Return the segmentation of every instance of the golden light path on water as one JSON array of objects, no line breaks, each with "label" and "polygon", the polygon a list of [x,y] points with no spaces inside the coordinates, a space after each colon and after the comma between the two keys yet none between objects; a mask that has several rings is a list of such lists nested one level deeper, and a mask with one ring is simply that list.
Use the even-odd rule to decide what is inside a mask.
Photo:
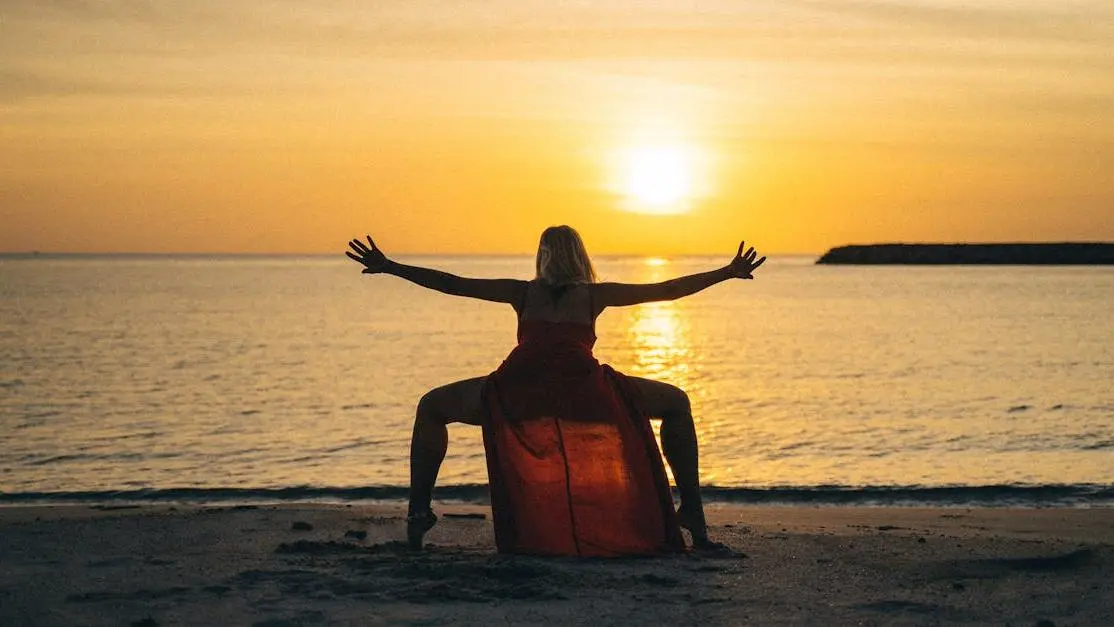
[{"label": "golden light path on water", "polygon": [[[626,323],[625,340],[632,353],[632,363],[619,364],[624,372],[632,375],[670,383],[689,393],[694,406],[698,406],[697,391],[692,375],[692,363],[695,358],[691,326],[681,301],[665,301],[641,304],[632,309],[630,317]],[[667,259],[652,257],[645,259],[642,276],[638,278],[639,282],[653,283],[673,278],[673,272]],[[696,415],[694,417],[699,441],[705,441],[713,435]],[[701,478],[706,481],[714,480],[715,474],[702,467]],[[655,437],[661,449],[660,424],[655,423]],[[666,468],[671,482],[674,476],[667,464]]]}]

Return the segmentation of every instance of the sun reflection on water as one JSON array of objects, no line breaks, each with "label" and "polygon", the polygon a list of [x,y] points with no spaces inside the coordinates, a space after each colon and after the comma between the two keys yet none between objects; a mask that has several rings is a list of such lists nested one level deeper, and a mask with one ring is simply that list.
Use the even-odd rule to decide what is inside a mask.
[{"label": "sun reflection on water", "polygon": [[[692,346],[690,326],[682,305],[678,301],[649,302],[632,308],[626,324],[626,344],[631,350],[631,361],[628,372],[634,375],[665,381],[685,389],[689,381]],[[639,282],[654,283],[673,277],[668,259],[657,257],[645,258],[640,274],[635,280]]]},{"label": "sun reflection on water", "polygon": [[687,322],[676,304],[672,302],[645,303],[635,309],[627,334],[630,344],[634,350],[632,369],[632,374],[666,381],[682,387],[689,371],[688,359],[691,353]]},{"label": "sun reflection on water", "polygon": [[[699,360],[692,338],[693,333],[686,306],[680,301],[649,302],[632,308],[625,324],[625,343],[629,350],[629,363],[623,365],[626,373],[672,384],[688,393],[693,409],[698,439],[703,442],[713,435],[700,418],[700,400],[702,392],[697,380],[696,364]],[[635,279],[639,282],[654,283],[674,277],[669,260],[657,257],[646,258],[639,276]],[[701,479],[706,482],[714,479],[714,473],[702,467]],[[656,424],[655,433],[660,448],[660,431]],[[667,467],[669,478],[673,480],[672,470]]]}]

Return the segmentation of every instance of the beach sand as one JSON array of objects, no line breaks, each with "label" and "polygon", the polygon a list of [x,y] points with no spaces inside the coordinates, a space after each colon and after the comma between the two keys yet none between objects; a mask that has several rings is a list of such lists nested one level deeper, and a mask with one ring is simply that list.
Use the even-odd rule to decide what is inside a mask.
[{"label": "beach sand", "polygon": [[45,506],[0,508],[0,625],[140,625],[493,624],[897,624],[1098,625],[1114,623],[1114,509],[975,509],[711,506],[712,537],[728,544],[736,554],[609,560],[552,559],[495,555],[488,507],[440,503],[441,523],[426,537],[433,546],[423,553],[407,552],[399,541],[404,535],[403,508],[395,504],[287,504],[275,506]]}]

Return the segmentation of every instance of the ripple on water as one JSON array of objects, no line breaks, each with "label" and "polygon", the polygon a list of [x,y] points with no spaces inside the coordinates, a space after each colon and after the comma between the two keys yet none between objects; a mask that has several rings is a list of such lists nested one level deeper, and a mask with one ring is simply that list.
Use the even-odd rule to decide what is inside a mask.
[{"label": "ripple on water", "polygon": [[[514,321],[507,308],[426,293],[401,282],[377,281],[372,292],[354,292],[349,268],[306,259],[199,260],[172,264],[158,258],[125,264],[103,260],[2,264],[1,289],[21,293],[22,314],[0,296],[0,417],[4,491],[75,487],[277,485],[407,485],[408,447],[416,401],[432,386],[493,371],[514,343]],[[952,281],[954,269],[939,269],[815,268],[771,259],[760,281],[721,287],[668,306],[608,310],[597,324],[597,356],[626,372],[644,372],[686,388],[699,425],[703,470],[724,485],[904,484],[912,480],[933,484],[1081,483],[1110,481],[1114,460],[1114,412],[1109,389],[1112,274],[1083,271],[1068,274],[1030,268],[965,269],[963,282]],[[479,429],[453,424],[442,480],[482,485],[487,473]],[[632,259],[600,259],[599,270],[608,280],[645,281],[708,268],[709,259],[675,260],[654,270]],[[438,258],[444,269],[474,276],[523,276],[533,260]],[[1063,324],[1046,324],[1051,313]]]}]

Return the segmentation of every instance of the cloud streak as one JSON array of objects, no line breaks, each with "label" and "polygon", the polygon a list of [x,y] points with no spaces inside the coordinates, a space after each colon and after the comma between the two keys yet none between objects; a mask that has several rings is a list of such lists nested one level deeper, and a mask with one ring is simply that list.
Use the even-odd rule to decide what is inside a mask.
[{"label": "cloud streak", "polygon": [[[1026,47],[1059,45],[1076,50],[1084,57],[1108,47],[1114,31],[1114,8],[1103,2],[1042,3],[842,0],[837,2],[809,0],[704,3],[696,11],[690,2],[606,3],[493,2],[458,6],[437,2],[385,1],[373,3],[268,1],[235,3],[201,0],[196,2],[68,1],[38,2],[18,0],[5,6],[6,21],[18,26],[12,34],[34,33],[36,42],[24,35],[21,46],[44,49],[59,46],[72,53],[214,54],[254,50],[428,57],[530,59],[611,57],[728,58],[758,54],[771,55],[829,47],[853,54],[856,47],[885,47],[894,44],[996,42]],[[786,46],[781,50],[767,50],[772,43]],[[947,54],[949,45],[938,45],[941,54]],[[62,35],[72,36],[68,45],[60,39]]]}]

